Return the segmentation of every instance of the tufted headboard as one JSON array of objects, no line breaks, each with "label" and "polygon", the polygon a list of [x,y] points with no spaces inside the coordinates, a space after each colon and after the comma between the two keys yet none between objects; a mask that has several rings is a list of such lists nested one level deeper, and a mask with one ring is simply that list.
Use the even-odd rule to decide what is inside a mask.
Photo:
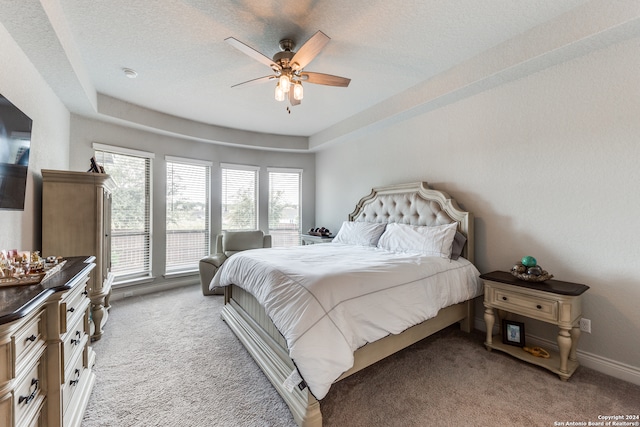
[{"label": "tufted headboard", "polygon": [[359,221],[381,223],[401,223],[415,225],[431,226],[458,222],[458,230],[467,237],[467,242],[463,250],[462,256],[474,263],[473,215],[469,212],[462,211],[456,202],[445,192],[429,189],[426,182],[418,182],[384,187],[373,188],[370,194],[360,199],[355,209],[349,216],[349,221]]}]

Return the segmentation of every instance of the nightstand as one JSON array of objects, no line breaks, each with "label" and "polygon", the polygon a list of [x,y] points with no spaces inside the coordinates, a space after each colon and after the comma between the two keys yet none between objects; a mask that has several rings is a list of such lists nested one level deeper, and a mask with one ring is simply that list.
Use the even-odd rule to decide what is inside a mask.
[{"label": "nightstand", "polygon": [[302,234],[302,245],[309,245],[323,243],[329,243],[333,241],[334,236],[319,236],[304,234]]},{"label": "nightstand", "polygon": [[[508,272],[495,271],[479,276],[484,282],[484,301],[485,311],[484,316],[487,332],[485,345],[488,350],[496,349],[528,362],[545,368],[555,373],[564,381],[568,380],[579,365],[576,355],[576,350],[580,335],[579,323],[582,313],[582,296],[590,287],[575,283],[552,280],[541,282],[531,282],[519,280]],[[551,351],[548,359],[533,356],[519,347],[503,343],[500,334],[494,336],[492,332],[495,322],[494,308],[498,310],[501,325],[509,312],[559,326],[559,333],[557,338],[559,353]]]}]

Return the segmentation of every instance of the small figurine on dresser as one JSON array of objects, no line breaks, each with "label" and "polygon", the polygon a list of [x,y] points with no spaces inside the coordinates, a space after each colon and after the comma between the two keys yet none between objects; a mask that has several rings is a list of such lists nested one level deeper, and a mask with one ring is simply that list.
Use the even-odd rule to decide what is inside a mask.
[{"label": "small figurine on dresser", "polygon": [[46,259],[41,258],[39,251],[18,251],[13,249],[11,250],[0,250],[0,286],[32,285],[40,283],[54,274],[59,271],[66,261],[59,257],[49,257]]}]

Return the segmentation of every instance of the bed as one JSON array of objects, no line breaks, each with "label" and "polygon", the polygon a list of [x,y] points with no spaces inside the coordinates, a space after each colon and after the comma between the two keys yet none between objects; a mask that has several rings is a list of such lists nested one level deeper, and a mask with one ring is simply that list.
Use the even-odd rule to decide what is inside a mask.
[{"label": "bed", "polygon": [[[463,211],[446,193],[429,188],[424,182],[373,188],[371,193],[360,200],[341,228],[334,242],[292,249],[257,249],[237,254],[227,260],[212,281],[211,287],[224,286],[225,302],[221,315],[258,364],[288,405],[299,426],[312,427],[323,425],[319,399],[325,396],[330,385],[442,329],[459,322],[462,330],[469,332],[473,329],[474,299],[483,292],[478,270],[473,265],[473,218],[471,213]],[[458,248],[459,258],[437,248],[418,254],[407,248],[397,249],[406,232],[408,241],[424,231],[437,234],[438,245]],[[375,239],[375,244],[351,244],[349,230],[366,230],[367,238]],[[375,316],[367,315],[362,306],[374,308]],[[400,304],[401,309],[392,308],[391,302]],[[381,228],[377,238],[369,236]],[[293,312],[285,311],[285,306],[292,306]],[[390,253],[385,245],[394,245]],[[442,288],[454,290],[445,293]]]}]

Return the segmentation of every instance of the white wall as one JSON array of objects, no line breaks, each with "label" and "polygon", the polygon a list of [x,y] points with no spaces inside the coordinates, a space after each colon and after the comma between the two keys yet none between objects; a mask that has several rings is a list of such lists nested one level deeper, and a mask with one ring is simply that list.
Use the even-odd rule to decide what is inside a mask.
[{"label": "white wall", "polygon": [[41,169],[64,169],[68,167],[68,146],[70,114],[7,32],[4,26],[0,23],[0,57],[2,61],[0,68],[0,93],[32,119],[33,123],[25,203],[23,211],[0,210],[0,249],[11,249],[26,250],[39,249],[41,244],[41,220],[40,216],[41,204]]},{"label": "white wall", "polygon": [[[592,334],[582,334],[579,350],[605,364],[611,361],[623,370],[629,366],[636,376],[640,371],[640,274],[638,258],[640,254],[636,240],[640,232],[640,198],[638,185],[640,181],[640,83],[638,79],[640,39],[631,39],[451,104],[321,151],[317,155],[317,223],[336,230],[360,197],[368,193],[372,187],[404,182],[427,181],[433,188],[445,190],[464,208],[475,214],[476,240],[476,263],[481,272],[509,269],[523,255],[534,255],[541,265],[561,280],[584,283],[592,287],[584,296],[584,317],[592,320]],[[528,322],[528,332],[555,342],[556,329],[547,325]],[[476,318],[483,318],[479,303]]]},{"label": "white wall", "polygon": [[[93,142],[156,153],[152,163],[153,213],[153,227],[152,266],[155,286],[164,282],[165,250],[166,244],[164,230],[165,217],[166,183],[165,155],[204,160],[213,162],[211,191],[212,209],[212,230],[214,235],[220,232],[220,207],[219,202],[221,198],[220,163],[233,163],[260,166],[259,180],[260,184],[259,197],[262,201],[259,214],[260,228],[265,231],[268,229],[267,218],[268,184],[267,167],[286,167],[302,169],[302,229],[306,230],[314,226],[315,212],[315,153],[292,153],[239,148],[176,138],[120,126],[75,115],[72,115],[71,123],[70,170],[85,171],[89,169],[89,159],[94,155]],[[198,281],[195,275],[190,281]]]}]

